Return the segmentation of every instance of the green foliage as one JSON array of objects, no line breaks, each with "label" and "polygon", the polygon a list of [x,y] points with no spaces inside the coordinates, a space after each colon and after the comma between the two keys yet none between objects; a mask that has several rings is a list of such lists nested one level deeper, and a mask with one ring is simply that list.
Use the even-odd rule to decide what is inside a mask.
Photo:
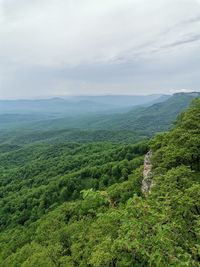
[{"label": "green foliage", "polygon": [[1,204],[0,265],[4,267],[32,266],[87,267],[124,267],[169,266],[192,267],[200,266],[200,163],[199,159],[200,131],[200,100],[195,100],[189,109],[178,118],[176,125],[170,132],[156,136],[149,144],[153,153],[152,161],[153,165],[152,173],[153,181],[151,192],[148,197],[142,196],[141,189],[143,164],[143,158],[148,149],[147,143],[120,145],[108,143],[74,144],[70,143],[56,144],[36,144],[6,151],[0,152],[1,172]]},{"label": "green foliage", "polygon": [[[117,132],[120,131],[133,131],[136,136],[139,134],[143,136],[151,136],[156,133],[168,130],[171,127],[175,120],[177,115],[188,107],[191,101],[196,97],[200,97],[200,93],[180,93],[172,95],[169,99],[168,97],[164,102],[157,103],[146,107],[141,107],[134,108],[127,112],[116,114],[104,114],[89,116],[75,118],[71,119],[67,118],[62,118],[57,120],[44,122],[45,127],[51,129],[61,129],[65,128],[72,129],[84,129],[88,131],[88,129],[93,130],[108,131],[113,130]],[[39,127],[38,123],[34,127]]]},{"label": "green foliage", "polygon": [[[46,145],[42,144],[31,146],[26,146],[18,150],[0,154],[0,165],[1,169],[0,184],[1,199],[0,200],[0,226],[2,230],[10,225],[27,225],[41,217],[41,216],[65,201],[75,200],[80,197],[80,191],[84,189],[97,188],[103,189],[107,186],[119,182],[127,181],[129,175],[136,166],[132,166],[133,162],[139,157],[148,146],[143,143],[136,145],[118,145],[102,143],[94,143],[86,145],[68,143],[60,145]],[[127,161],[126,154],[132,155]]]}]

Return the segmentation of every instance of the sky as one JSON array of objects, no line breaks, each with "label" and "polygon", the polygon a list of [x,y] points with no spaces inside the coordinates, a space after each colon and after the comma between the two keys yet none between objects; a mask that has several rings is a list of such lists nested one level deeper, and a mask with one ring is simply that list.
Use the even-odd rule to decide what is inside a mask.
[{"label": "sky", "polygon": [[159,93],[171,93],[179,91],[192,91],[200,89],[200,0],[54,0],[0,0],[0,99],[49,97],[49,96],[72,95],[130,94],[135,95]]}]

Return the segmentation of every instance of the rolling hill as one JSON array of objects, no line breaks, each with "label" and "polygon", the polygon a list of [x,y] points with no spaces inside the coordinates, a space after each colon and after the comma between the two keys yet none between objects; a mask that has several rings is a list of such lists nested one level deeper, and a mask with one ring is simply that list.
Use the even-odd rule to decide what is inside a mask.
[{"label": "rolling hill", "polygon": [[[166,133],[160,134],[148,142],[122,145],[109,143],[99,143],[81,144],[69,142],[62,142],[58,144],[46,144],[42,143],[26,145],[21,147],[11,146],[4,147],[0,154],[0,266],[5,267],[71,267],[82,266],[86,267],[119,266],[127,267],[132,266],[156,266],[199,266],[200,184],[200,158],[199,154],[200,144],[200,99],[195,99],[187,111],[180,115],[175,127]],[[141,190],[143,180],[143,159],[148,150],[152,151],[151,163],[152,167],[151,179],[152,183],[151,191],[146,197]]]},{"label": "rolling hill", "polygon": [[72,128],[74,129],[107,130],[124,130],[141,132],[150,135],[156,132],[164,131],[168,129],[173,123],[177,115],[181,112],[188,107],[192,99],[200,97],[200,93],[195,92],[193,93],[178,93],[173,95],[160,103],[156,103],[147,107],[141,107],[135,108],[127,112],[118,114],[107,114],[109,115],[102,114],[86,116],[81,116],[73,118],[63,118],[43,121],[32,125],[33,129],[41,128],[46,129],[68,129]]}]

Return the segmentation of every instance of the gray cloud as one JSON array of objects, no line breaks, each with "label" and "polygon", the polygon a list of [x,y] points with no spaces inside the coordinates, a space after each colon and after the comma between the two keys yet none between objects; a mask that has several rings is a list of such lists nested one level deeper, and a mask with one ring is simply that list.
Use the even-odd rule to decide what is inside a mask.
[{"label": "gray cloud", "polygon": [[180,40],[177,41],[172,43],[165,46],[163,46],[163,48],[167,48],[174,47],[187,44],[195,42],[199,42],[200,40],[200,33],[199,35],[189,36],[184,39]]},{"label": "gray cloud", "polygon": [[200,0],[154,0],[150,1],[142,0],[47,0],[0,0],[0,98],[11,98],[32,97],[40,95],[122,93],[131,93],[135,94],[144,93],[168,92],[173,88],[180,89],[188,87],[195,89],[199,89],[200,50],[199,46],[200,36]]}]

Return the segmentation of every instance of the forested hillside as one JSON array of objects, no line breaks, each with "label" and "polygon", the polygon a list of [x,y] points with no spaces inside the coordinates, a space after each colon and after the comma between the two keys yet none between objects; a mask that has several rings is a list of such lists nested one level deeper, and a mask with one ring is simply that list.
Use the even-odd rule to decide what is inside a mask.
[{"label": "forested hillside", "polygon": [[[200,93],[196,92],[192,93],[178,93],[171,96],[166,95],[160,96],[156,95],[139,97],[133,96],[106,96],[88,97],[89,101],[83,97],[76,97],[72,100],[57,99],[28,101],[14,101],[14,107],[12,107],[12,101],[0,101],[0,129],[3,131],[21,131],[21,133],[28,131],[32,133],[38,132],[65,130],[120,131],[136,132],[141,135],[149,137],[158,132],[161,132],[169,129],[175,120],[177,115],[188,107],[193,98],[200,97]],[[136,106],[136,100],[138,100],[138,104]],[[91,100],[96,102],[91,102]]]},{"label": "forested hillside", "polygon": [[[29,128],[34,122],[38,122],[42,121],[42,125],[45,121],[50,123],[50,120],[61,118],[64,118],[68,120],[68,123],[72,123],[74,119],[78,119],[81,117],[80,122],[86,117],[91,115],[116,114],[120,113],[124,113],[130,110],[134,107],[141,106],[149,106],[155,103],[161,103],[171,96],[165,95],[154,94],[152,95],[140,96],[128,95],[88,96],[73,96],[69,97],[59,98],[24,100],[0,100],[0,129],[12,129],[16,127],[20,127],[25,126]],[[68,125],[63,125],[62,129],[63,128],[69,128]],[[37,128],[43,129],[39,124]]]},{"label": "forested hillside", "polygon": [[161,132],[169,129],[173,124],[178,114],[186,109],[194,98],[200,97],[200,93],[196,92],[192,93],[179,93],[175,94],[163,101],[154,104],[147,107],[143,106],[138,107],[131,110],[130,111],[117,114],[116,113],[110,114],[99,114],[91,115],[69,118],[63,118],[51,120],[42,121],[34,124],[30,126],[32,130],[41,129],[45,128],[50,130],[55,129],[71,129],[100,130],[124,130],[129,131],[138,132],[143,135],[150,136],[158,132]]},{"label": "forested hillside", "polygon": [[[167,133],[160,134],[148,142],[144,141],[136,144],[114,144],[113,142],[87,143],[62,142],[58,143],[33,143],[27,146],[23,141],[19,146],[15,143],[2,145],[0,155],[0,222],[1,226],[0,243],[0,267],[73,267],[77,266],[86,267],[115,266],[119,267],[142,266],[200,266],[200,152],[200,99],[195,99],[188,110],[179,115],[175,127]],[[151,192],[145,197],[141,191],[143,176],[143,162],[144,156],[150,149],[152,153]]]},{"label": "forested hillside", "polygon": [[[142,106],[135,108],[128,112],[105,114],[75,115],[72,117],[68,117],[52,119],[52,116],[58,116],[56,112],[53,114],[44,113],[40,114],[4,114],[0,115],[0,146],[13,145],[20,145],[43,142],[53,144],[67,142],[76,142],[83,143],[96,142],[129,143],[133,143],[150,138],[156,133],[165,131],[172,127],[177,115],[188,107],[193,98],[200,97],[200,93],[183,93],[175,94],[170,97],[165,95],[155,100],[161,102],[151,105],[149,101],[147,106]],[[96,99],[100,99],[102,101],[111,101],[113,98],[119,101],[121,99],[114,97],[90,97]],[[122,98],[122,103],[128,98]],[[130,103],[131,98],[128,103]]]},{"label": "forested hillside", "polygon": [[124,143],[134,143],[143,140],[147,139],[147,136],[139,132],[134,131],[118,130],[114,131],[112,130],[79,130],[75,129],[57,130],[46,130],[42,131],[36,130],[38,131],[25,130],[21,129],[16,131],[5,131],[0,132],[0,138],[1,146],[19,145],[30,144],[44,142],[42,143],[56,144],[68,142],[88,143],[95,142],[101,142]]}]

